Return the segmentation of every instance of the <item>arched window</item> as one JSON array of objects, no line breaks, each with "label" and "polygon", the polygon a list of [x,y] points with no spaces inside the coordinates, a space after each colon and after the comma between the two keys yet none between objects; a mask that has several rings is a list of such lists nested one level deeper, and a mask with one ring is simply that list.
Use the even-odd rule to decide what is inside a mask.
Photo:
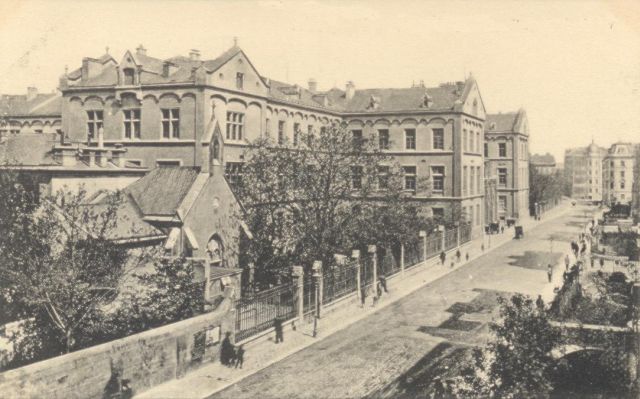
[{"label": "arched window", "polygon": [[224,247],[221,238],[215,233],[209,240],[206,247],[206,251],[209,259],[209,263],[214,266],[222,267],[224,263]]}]

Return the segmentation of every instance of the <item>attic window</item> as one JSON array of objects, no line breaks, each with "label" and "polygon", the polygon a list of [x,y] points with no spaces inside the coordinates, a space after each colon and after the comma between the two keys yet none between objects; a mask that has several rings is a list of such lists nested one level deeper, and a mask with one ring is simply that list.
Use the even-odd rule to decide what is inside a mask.
[{"label": "attic window", "polygon": [[369,103],[367,107],[367,110],[374,110],[379,108],[380,103],[380,99],[377,97],[372,95],[369,100]]},{"label": "attic window", "polygon": [[124,84],[127,85],[134,85],[134,69],[132,68],[126,68],[123,70],[124,76]]},{"label": "attic window", "polygon": [[429,94],[425,92],[424,96],[423,97],[422,102],[420,105],[421,107],[426,108],[430,108],[433,103],[433,100]]},{"label": "attic window", "polygon": [[495,130],[496,128],[496,124],[495,122],[490,124],[490,128],[491,130]]}]

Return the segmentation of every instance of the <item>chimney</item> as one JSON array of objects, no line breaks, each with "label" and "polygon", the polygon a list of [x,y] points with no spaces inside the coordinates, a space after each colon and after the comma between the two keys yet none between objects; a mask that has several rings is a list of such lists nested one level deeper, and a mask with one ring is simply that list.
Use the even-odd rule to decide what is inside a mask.
[{"label": "chimney", "polygon": [[170,63],[168,62],[164,62],[163,65],[163,69],[162,76],[166,78],[167,77],[170,75]]},{"label": "chimney", "polygon": [[352,81],[348,81],[346,85],[345,96],[346,96],[346,100],[349,101],[354,97],[355,91],[355,85]]},{"label": "chimney", "polygon": [[312,92],[316,92],[317,90],[317,81],[315,80],[316,79],[310,78],[308,82],[308,90]]},{"label": "chimney", "polygon": [[191,49],[189,53],[189,57],[191,61],[199,61],[200,59],[200,51],[196,49]]},{"label": "chimney", "polygon": [[139,55],[146,56],[146,51],[147,53],[146,47],[145,49],[141,43],[136,49],[136,54]]},{"label": "chimney", "polygon": [[84,80],[88,79],[89,75],[89,62],[88,58],[84,57],[82,61],[81,74],[81,79]]},{"label": "chimney", "polygon": [[37,87],[31,86],[27,88],[27,101],[30,101],[36,98],[38,93]]}]

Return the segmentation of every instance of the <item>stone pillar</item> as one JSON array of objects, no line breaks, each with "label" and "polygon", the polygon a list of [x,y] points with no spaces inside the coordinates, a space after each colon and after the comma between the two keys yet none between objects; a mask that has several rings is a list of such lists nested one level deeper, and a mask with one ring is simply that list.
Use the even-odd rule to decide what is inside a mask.
[{"label": "stone pillar", "polygon": [[304,272],[302,266],[292,266],[292,275],[296,289],[297,305],[298,323],[302,323],[304,319]]},{"label": "stone pillar", "polygon": [[440,225],[439,224],[438,229],[441,233],[442,251],[446,251],[446,230],[444,225]]},{"label": "stone pillar", "polygon": [[460,226],[456,226],[456,240],[457,247],[460,247],[461,238],[460,235]]},{"label": "stone pillar", "polygon": [[372,258],[373,274],[373,284],[374,292],[375,292],[377,281],[377,250],[376,245],[369,245],[368,248],[368,253],[371,254]]},{"label": "stone pillar", "polygon": [[422,239],[423,245],[423,261],[426,261],[427,259],[427,232],[422,230],[420,231],[419,232],[419,237],[423,238]]},{"label": "stone pillar", "polygon": [[322,262],[320,261],[314,261],[312,266],[314,281],[315,279],[316,297],[316,312],[317,318],[320,318],[321,310],[323,302],[323,283]]},{"label": "stone pillar", "polygon": [[400,247],[400,261],[401,275],[403,278],[405,269],[404,254],[404,248],[405,250],[404,244],[401,244]]},{"label": "stone pillar", "polygon": [[362,287],[361,280],[361,272],[360,255],[360,251],[358,250],[353,250],[351,256],[354,260],[356,264],[357,272],[357,296],[358,300],[359,300],[363,299],[361,297],[362,293],[361,291]]},{"label": "stone pillar", "polygon": [[255,281],[255,265],[253,262],[249,262],[248,264],[249,274],[249,285],[253,290],[253,288]]}]

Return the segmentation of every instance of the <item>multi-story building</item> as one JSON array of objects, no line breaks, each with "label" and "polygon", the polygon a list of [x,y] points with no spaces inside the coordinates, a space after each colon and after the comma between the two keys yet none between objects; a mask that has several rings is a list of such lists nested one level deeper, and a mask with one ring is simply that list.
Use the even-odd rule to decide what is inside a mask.
[{"label": "multi-story building", "polygon": [[630,204],[632,201],[632,197],[634,177],[634,171],[635,155],[633,149],[633,144],[618,142],[611,146],[604,160],[602,169],[603,173],[603,200],[610,205],[617,204]]},{"label": "multi-story building", "polygon": [[[431,89],[422,85],[397,89],[357,89],[351,81],[343,88],[320,92],[312,79],[307,88],[268,79],[260,74],[243,51],[236,45],[213,60],[201,60],[198,50],[191,50],[189,57],[153,58],[141,45],[135,52],[127,51],[119,61],[107,54],[97,59],[85,58],[80,68],[61,77],[63,131],[73,141],[89,144],[95,141],[98,129],[104,131],[104,145],[127,148],[127,162],[150,168],[158,166],[199,166],[206,169],[209,163],[201,149],[210,147],[222,153],[228,179],[241,172],[244,152],[251,141],[269,133],[281,143],[296,142],[296,132],[318,129],[331,122],[344,123],[356,136],[371,137],[401,164],[405,175],[405,187],[435,215],[444,214],[459,206],[472,223],[474,233],[480,232],[483,224],[483,154],[485,110],[476,81],[471,76],[464,82],[447,83]],[[215,139],[218,129],[221,133],[221,143]],[[422,178],[429,181],[421,187]]]},{"label": "multi-story building", "polygon": [[577,199],[581,199],[599,202],[603,200],[603,161],[608,151],[592,142],[588,147],[568,149],[565,151],[564,172],[565,177],[571,188],[571,197]]},{"label": "multi-story building", "polygon": [[527,116],[524,108],[518,111],[510,113],[489,114],[486,119],[484,135],[485,139],[484,150],[486,173],[486,178],[497,177],[498,219],[507,221],[514,220],[529,215],[529,163],[529,130]]},{"label": "multi-story building", "polygon": [[55,133],[61,126],[61,97],[59,93],[39,93],[36,87],[28,87],[26,95],[0,95],[0,139],[10,134],[27,133]]}]

